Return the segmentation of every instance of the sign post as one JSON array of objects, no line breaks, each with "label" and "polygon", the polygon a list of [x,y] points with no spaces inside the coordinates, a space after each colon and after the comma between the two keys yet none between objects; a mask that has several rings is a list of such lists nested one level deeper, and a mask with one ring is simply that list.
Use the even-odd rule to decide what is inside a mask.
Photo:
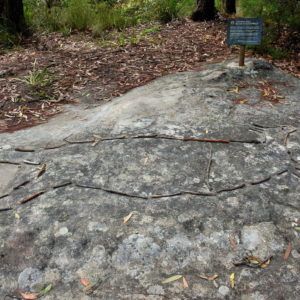
[{"label": "sign post", "polygon": [[244,66],[245,64],[245,54],[246,46],[244,45],[240,45],[239,61],[239,66]]},{"label": "sign post", "polygon": [[245,49],[246,45],[257,45],[261,44],[262,37],[263,25],[262,19],[258,18],[239,18],[235,19],[228,19],[227,40],[227,45],[240,45],[239,66],[244,66],[245,56]]}]

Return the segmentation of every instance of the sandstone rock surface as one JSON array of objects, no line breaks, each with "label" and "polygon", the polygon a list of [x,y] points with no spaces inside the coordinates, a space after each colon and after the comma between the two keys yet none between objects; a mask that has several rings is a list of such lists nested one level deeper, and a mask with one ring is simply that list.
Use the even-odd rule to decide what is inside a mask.
[{"label": "sandstone rock surface", "polygon": [[[43,125],[13,133],[0,135],[0,296],[6,297],[20,296],[17,291],[35,292],[51,283],[53,287],[42,299],[261,299],[298,299],[300,292],[300,206],[300,81],[280,71],[263,61],[254,61],[244,70],[227,66],[229,62],[208,66],[205,71],[175,74],[158,79],[102,106],[87,110],[77,107]],[[161,282],[173,275],[183,275],[189,286],[184,289],[182,279],[166,284]],[[245,263],[251,255],[265,262],[265,267]],[[290,242],[292,247],[290,257],[282,259]],[[206,280],[198,276],[209,276],[218,274],[215,280]],[[92,286],[84,287],[80,281],[87,278]],[[229,276],[235,273],[235,287],[231,286]]]}]

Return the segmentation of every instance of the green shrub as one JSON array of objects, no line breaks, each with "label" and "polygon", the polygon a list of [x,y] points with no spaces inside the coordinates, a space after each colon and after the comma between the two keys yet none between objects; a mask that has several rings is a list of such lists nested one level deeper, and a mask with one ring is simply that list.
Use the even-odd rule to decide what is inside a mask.
[{"label": "green shrub", "polygon": [[66,22],[69,27],[73,29],[84,30],[90,28],[94,21],[95,17],[95,10],[90,1],[88,0],[70,0],[67,7],[65,8],[66,12]]},{"label": "green shrub", "polygon": [[0,25],[0,48],[10,48],[14,46],[19,44],[20,42],[20,37],[16,35],[14,35],[8,32],[8,30],[4,27]]},{"label": "green shrub", "polygon": [[42,30],[55,31],[59,31],[65,26],[66,22],[66,11],[60,6],[54,6],[49,9],[46,6],[44,1],[24,0],[24,9],[26,21],[29,26],[35,29]]},{"label": "green shrub", "polygon": [[196,1],[194,0],[182,0],[178,2],[179,16],[180,17],[187,17],[191,16],[196,7]]},{"label": "green shrub", "polygon": [[195,7],[196,0],[58,0],[53,2],[50,8],[46,5],[46,0],[24,0],[25,15],[27,22],[31,27],[39,30],[60,31],[67,34],[72,30],[82,30],[91,29],[95,35],[100,35],[105,30],[114,28],[119,29],[133,25],[137,23],[144,23],[154,20],[158,20],[164,23],[171,21],[174,19],[190,15]]},{"label": "green shrub", "polygon": [[300,29],[300,2],[297,0],[244,0],[240,2],[242,10],[244,16],[255,17],[262,17],[267,25],[276,28],[280,29],[280,25],[285,25],[292,28],[296,29]]},{"label": "green shrub", "polygon": [[136,19],[132,16],[127,15],[125,10],[120,6],[113,6],[113,7],[106,3],[102,2],[97,5],[95,9],[95,15],[94,22],[92,26],[92,31],[95,36],[100,35],[104,31],[110,29],[122,29],[136,23]]},{"label": "green shrub", "polygon": [[[262,17],[264,21],[264,36],[262,45],[255,47],[257,51],[267,53],[276,59],[279,58],[287,57],[288,53],[291,49],[286,50],[291,44],[287,45],[282,39],[287,40],[293,40],[294,44],[298,42],[292,36],[293,31],[300,31],[300,1],[296,0],[241,0],[240,5],[242,10],[243,16],[250,17]],[[281,44],[281,49],[279,45],[279,44]]]},{"label": "green shrub", "polygon": [[160,21],[164,23],[167,23],[179,17],[179,11],[178,0],[158,0],[154,5],[154,11],[156,18]]}]

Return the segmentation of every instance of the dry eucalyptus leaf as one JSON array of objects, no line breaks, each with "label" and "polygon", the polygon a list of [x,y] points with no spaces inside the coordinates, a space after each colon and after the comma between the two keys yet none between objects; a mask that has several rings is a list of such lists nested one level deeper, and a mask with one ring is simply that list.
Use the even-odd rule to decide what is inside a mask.
[{"label": "dry eucalyptus leaf", "polygon": [[23,300],[34,300],[38,299],[39,294],[37,293],[21,292],[20,291],[20,295],[21,295]]},{"label": "dry eucalyptus leaf", "polygon": [[235,286],[235,273],[231,273],[230,278],[230,284],[231,288],[234,288]]},{"label": "dry eucalyptus leaf", "polygon": [[269,258],[261,263],[260,265],[261,269],[262,267],[263,269],[268,267],[271,261],[272,257]]},{"label": "dry eucalyptus leaf", "polygon": [[165,284],[176,281],[182,278],[184,276],[182,275],[175,275],[173,276],[172,276],[162,281],[162,284]]},{"label": "dry eucalyptus leaf", "polygon": [[243,265],[254,268],[266,268],[270,263],[271,262],[272,256],[264,260],[260,259],[259,257],[251,256],[247,256],[242,259],[242,261],[234,263],[235,266],[241,266]]},{"label": "dry eucalyptus leaf", "polygon": [[260,258],[253,256],[249,256],[247,259],[250,264],[254,265],[258,265],[258,266],[262,264],[262,262]]},{"label": "dry eucalyptus leaf", "polygon": [[85,287],[87,287],[91,285],[91,281],[90,283],[89,279],[85,278],[81,278],[80,281],[81,284]]},{"label": "dry eucalyptus leaf", "polygon": [[292,251],[292,245],[290,241],[284,253],[283,258],[285,260],[287,260],[289,257]]},{"label": "dry eucalyptus leaf", "polygon": [[209,281],[213,281],[220,276],[216,275],[218,274],[215,274],[210,276],[202,275],[197,275],[201,278]]},{"label": "dry eucalyptus leaf", "polygon": [[47,294],[52,288],[52,284],[50,284],[44,288],[39,294],[39,296],[41,296]]},{"label": "dry eucalyptus leaf", "polygon": [[129,213],[125,218],[124,216],[123,223],[125,224],[130,220],[133,215],[133,212]]},{"label": "dry eucalyptus leaf", "polygon": [[183,286],[184,288],[188,288],[189,286],[187,281],[185,277],[182,277],[183,281]]}]

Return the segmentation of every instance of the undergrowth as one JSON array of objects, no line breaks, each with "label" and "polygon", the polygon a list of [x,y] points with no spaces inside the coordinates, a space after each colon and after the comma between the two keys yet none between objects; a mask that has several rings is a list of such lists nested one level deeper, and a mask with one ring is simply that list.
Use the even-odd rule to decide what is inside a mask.
[{"label": "undergrowth", "polygon": [[291,51],[297,52],[300,51],[300,37],[299,33],[300,29],[300,1],[296,0],[239,0],[242,15],[246,17],[261,17],[264,21],[264,30],[263,41],[261,45],[254,47],[256,52],[268,54],[275,59],[280,59],[288,57]]},{"label": "undergrowth", "polygon": [[17,35],[14,35],[8,31],[5,27],[1,26],[0,27],[0,48],[3,49],[8,49],[13,47],[19,44],[21,39],[21,37]]},{"label": "undergrowth", "polygon": [[163,24],[179,18],[189,16],[195,7],[195,1],[193,0],[114,0],[57,0],[50,1],[52,5],[48,8],[46,2],[41,0],[24,0],[25,14],[27,22],[31,27],[37,30],[58,31],[65,33],[75,30],[90,30],[96,35],[100,35],[104,31],[112,28],[121,30],[126,27],[155,20],[161,21]]},{"label": "undergrowth", "polygon": [[[28,25],[34,30],[39,31],[59,31],[66,35],[68,35],[75,31],[88,31],[97,37],[102,37],[107,30],[115,29],[121,31],[127,27],[142,23],[148,23],[154,21],[159,21],[162,23],[166,23],[176,19],[184,18],[190,16],[196,7],[196,0],[23,0],[26,20]],[[241,0],[237,2],[237,15],[243,17],[262,17],[265,25],[264,40],[261,46],[255,48],[256,51],[267,53],[276,58],[286,56],[290,49],[298,50],[300,41],[299,34],[294,34],[300,31],[300,1],[296,0]],[[10,46],[17,42],[17,39],[0,28],[0,46]],[[223,11],[223,0],[215,0],[216,6],[219,11]],[[132,43],[136,43],[135,38]]]}]

